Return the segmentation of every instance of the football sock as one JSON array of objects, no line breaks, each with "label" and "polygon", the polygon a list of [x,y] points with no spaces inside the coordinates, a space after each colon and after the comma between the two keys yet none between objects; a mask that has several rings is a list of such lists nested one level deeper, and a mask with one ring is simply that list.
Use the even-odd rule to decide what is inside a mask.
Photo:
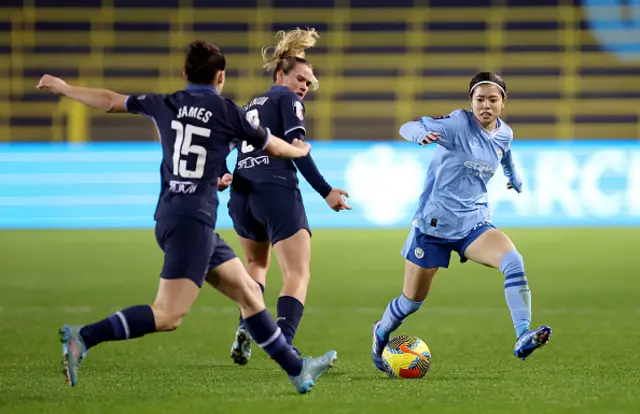
[{"label": "football sock", "polygon": [[408,316],[414,313],[419,309],[423,302],[416,302],[411,300],[402,294],[400,296],[392,300],[388,305],[384,313],[378,328],[377,335],[388,341],[390,334],[400,326]]},{"label": "football sock", "polygon": [[528,330],[531,320],[531,295],[524,269],[523,257],[514,249],[505,254],[501,261],[500,268],[505,277],[504,288],[506,301],[511,313],[513,323],[516,333],[516,337],[519,337]]},{"label": "football sock", "polygon": [[146,305],[140,305],[127,308],[112,315],[107,318],[95,323],[81,327],[79,333],[88,349],[100,343],[108,341],[124,340],[137,338],[156,331],[154,314],[150,306]]},{"label": "football sock", "polygon": [[[240,313],[239,320],[239,326],[241,327],[245,327],[243,318],[241,314]],[[258,282],[256,282],[259,286],[261,290],[263,296],[264,298],[264,293],[265,289],[264,285]]]},{"label": "football sock", "polygon": [[245,319],[244,322],[245,326],[254,340],[272,359],[276,361],[289,376],[296,376],[301,374],[303,361],[295,355],[291,347],[287,342],[281,330],[272,318],[266,309]]},{"label": "football sock", "polygon": [[278,298],[277,309],[277,324],[280,328],[288,343],[291,345],[304,311],[304,305],[294,297],[288,296],[282,296]]}]

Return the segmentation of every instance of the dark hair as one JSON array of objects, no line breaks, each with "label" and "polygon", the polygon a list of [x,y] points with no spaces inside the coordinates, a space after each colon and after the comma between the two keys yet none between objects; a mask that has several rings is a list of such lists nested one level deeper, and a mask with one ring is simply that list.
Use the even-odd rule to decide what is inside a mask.
[{"label": "dark hair", "polygon": [[224,55],[219,47],[213,44],[199,40],[191,42],[188,46],[188,50],[186,56],[184,68],[187,78],[190,83],[205,85],[211,84],[219,71],[224,71],[226,63]]},{"label": "dark hair", "polygon": [[469,95],[471,98],[474,87],[481,82],[492,82],[498,85],[502,88],[501,92],[503,99],[506,98],[507,91],[507,87],[504,81],[500,76],[493,72],[478,72],[471,80],[469,86]]}]

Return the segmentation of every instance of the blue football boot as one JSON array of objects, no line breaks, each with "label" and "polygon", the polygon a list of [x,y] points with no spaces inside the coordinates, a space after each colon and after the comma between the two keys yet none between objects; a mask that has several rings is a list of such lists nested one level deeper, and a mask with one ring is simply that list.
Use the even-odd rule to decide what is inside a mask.
[{"label": "blue football boot", "polygon": [[377,333],[380,321],[376,321],[373,325],[372,330],[372,359],[374,364],[377,369],[381,371],[386,372],[382,358],[382,353],[389,340],[382,339]]},{"label": "blue football boot", "polygon": [[63,371],[66,380],[71,386],[75,386],[78,381],[78,372],[81,361],[86,357],[87,349],[79,333],[80,328],[66,324],[59,330],[60,338],[60,342],[62,342],[63,362]]},{"label": "blue football boot", "polygon": [[230,355],[234,362],[239,365],[246,365],[251,357],[251,352],[252,338],[247,330],[242,326],[237,329],[234,342],[231,348]]},{"label": "blue football boot", "polygon": [[315,358],[311,357],[305,357],[303,360],[303,365],[301,373],[297,376],[293,377],[289,377],[297,392],[303,394],[310,392],[319,377],[332,367],[337,358],[337,352],[332,350],[320,357]]},{"label": "blue football boot", "polygon": [[526,330],[517,340],[514,349],[514,354],[515,356],[524,360],[534,352],[537,349],[547,344],[551,336],[552,331],[550,327],[546,326],[541,326],[534,330]]}]

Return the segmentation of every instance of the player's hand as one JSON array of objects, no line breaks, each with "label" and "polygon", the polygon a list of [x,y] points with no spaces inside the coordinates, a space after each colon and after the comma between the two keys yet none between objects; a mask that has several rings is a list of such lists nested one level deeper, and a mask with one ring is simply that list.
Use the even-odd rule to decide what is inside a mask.
[{"label": "player's hand", "polygon": [[433,143],[440,140],[440,133],[438,132],[431,132],[423,138],[423,139],[420,143],[420,145],[425,145]]},{"label": "player's hand", "polygon": [[218,178],[217,185],[218,191],[223,191],[225,190],[232,184],[233,178],[232,174],[226,172],[223,176]]},{"label": "player's hand", "polygon": [[57,77],[46,74],[41,77],[41,78],[36,88],[48,91],[57,95],[64,95],[64,89],[69,85],[64,81]]},{"label": "player's hand", "polygon": [[301,157],[303,157],[309,154],[311,148],[310,144],[302,140],[298,139],[294,139],[292,142],[292,145],[301,151]]},{"label": "player's hand", "polygon": [[513,176],[509,178],[509,182],[507,184],[507,189],[514,189],[517,193],[521,193],[522,191],[523,183],[521,179],[518,174],[514,174]]},{"label": "player's hand", "polygon": [[325,199],[327,203],[334,211],[338,212],[342,210],[350,210],[353,208],[347,204],[347,200],[343,197],[350,197],[347,191],[337,188],[333,188],[329,194]]}]

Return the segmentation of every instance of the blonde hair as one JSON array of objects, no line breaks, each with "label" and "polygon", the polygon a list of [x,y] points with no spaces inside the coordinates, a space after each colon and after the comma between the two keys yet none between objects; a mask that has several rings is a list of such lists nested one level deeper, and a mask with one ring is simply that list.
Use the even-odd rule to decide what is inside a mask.
[{"label": "blonde hair", "polygon": [[[277,32],[275,37],[280,39],[276,46],[272,46],[264,47],[261,52],[263,60],[263,68],[268,71],[273,71],[273,79],[276,79],[277,73],[281,68],[286,75],[294,67],[296,63],[303,63],[312,67],[305,56],[305,49],[315,46],[317,40],[320,36],[315,29],[303,29],[297,28],[288,32],[282,31]],[[318,79],[314,76],[310,79],[312,91],[318,89],[319,85]]]}]

